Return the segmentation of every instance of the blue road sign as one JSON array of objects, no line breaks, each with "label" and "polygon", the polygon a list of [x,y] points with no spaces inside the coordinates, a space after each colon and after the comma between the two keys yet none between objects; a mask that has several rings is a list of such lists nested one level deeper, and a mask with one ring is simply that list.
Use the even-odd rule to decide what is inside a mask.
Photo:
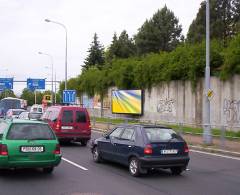
[{"label": "blue road sign", "polygon": [[45,79],[29,79],[31,78],[27,79],[27,88],[33,91],[36,89],[45,89]]},{"label": "blue road sign", "polygon": [[0,78],[0,88],[1,90],[8,89],[13,89],[13,78]]},{"label": "blue road sign", "polygon": [[76,99],[76,90],[63,90],[63,103],[75,103]]}]

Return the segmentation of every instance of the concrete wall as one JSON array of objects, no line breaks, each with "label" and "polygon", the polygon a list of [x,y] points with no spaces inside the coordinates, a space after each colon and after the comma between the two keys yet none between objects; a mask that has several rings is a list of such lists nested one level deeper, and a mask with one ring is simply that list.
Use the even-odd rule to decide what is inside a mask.
[{"label": "concrete wall", "polygon": [[[179,123],[179,122],[193,126],[201,126],[204,122],[203,118],[204,102],[204,79],[200,79],[195,90],[194,91],[189,81],[172,81],[169,83],[162,83],[158,86],[151,89],[151,91],[146,90],[144,98],[144,115],[139,118],[142,120],[149,120],[153,122],[157,121],[166,122]],[[235,76],[228,81],[224,82],[215,77],[211,77],[211,88],[215,92],[211,100],[211,125],[214,127],[219,128],[223,125],[225,125],[229,128],[236,130],[240,130],[240,76]],[[107,109],[104,109],[104,115],[114,117],[123,117],[123,115],[115,115],[111,114],[111,108]],[[89,111],[96,116],[100,116],[100,109],[94,109],[90,109]],[[111,97],[111,90],[109,90],[108,96]]]}]

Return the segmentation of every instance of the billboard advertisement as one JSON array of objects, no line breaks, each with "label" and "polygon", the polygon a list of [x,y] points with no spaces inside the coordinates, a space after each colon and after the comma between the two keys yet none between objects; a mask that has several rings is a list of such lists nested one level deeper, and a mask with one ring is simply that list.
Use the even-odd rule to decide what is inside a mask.
[{"label": "billboard advertisement", "polygon": [[143,102],[143,97],[142,90],[113,90],[112,93],[112,113],[125,114],[132,114],[141,115],[143,112],[142,108]]}]

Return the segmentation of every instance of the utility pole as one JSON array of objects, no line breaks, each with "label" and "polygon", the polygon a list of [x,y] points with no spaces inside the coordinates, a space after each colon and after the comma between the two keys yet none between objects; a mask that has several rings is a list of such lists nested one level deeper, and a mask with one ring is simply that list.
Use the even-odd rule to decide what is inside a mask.
[{"label": "utility pole", "polygon": [[204,96],[205,100],[205,106],[204,115],[205,113],[204,120],[204,127],[203,140],[205,144],[210,145],[212,144],[211,123],[210,125],[210,101],[207,94],[210,89],[210,11],[209,0],[206,0],[206,59],[205,78],[205,92]]}]

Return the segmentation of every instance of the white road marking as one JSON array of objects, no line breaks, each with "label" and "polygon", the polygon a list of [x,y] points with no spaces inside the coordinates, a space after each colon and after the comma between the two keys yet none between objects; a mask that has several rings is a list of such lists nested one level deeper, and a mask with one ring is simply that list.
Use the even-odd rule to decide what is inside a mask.
[{"label": "white road marking", "polygon": [[212,153],[206,152],[195,150],[190,149],[191,152],[199,153],[204,154],[215,156],[225,158],[236,160],[239,160],[240,162],[240,158],[236,157],[234,157],[223,155]]},{"label": "white road marking", "polygon": [[65,158],[62,158],[62,160],[63,160],[74,166],[75,166],[85,171],[89,170],[88,169],[80,165],[69,160]]}]

